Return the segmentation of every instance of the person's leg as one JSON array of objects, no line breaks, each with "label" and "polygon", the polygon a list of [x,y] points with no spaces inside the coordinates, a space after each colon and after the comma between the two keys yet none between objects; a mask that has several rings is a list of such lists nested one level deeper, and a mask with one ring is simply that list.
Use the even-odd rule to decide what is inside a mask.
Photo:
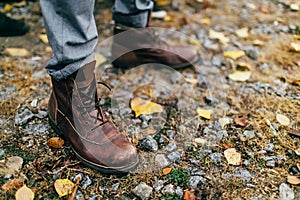
[{"label": "person's leg", "polygon": [[138,28],[143,28],[147,26],[149,18],[150,12],[153,6],[153,2],[150,0],[115,0],[115,4],[113,8],[112,7],[113,16],[113,20],[118,24],[126,25],[126,26]]},{"label": "person's leg", "polygon": [[136,167],[139,161],[136,148],[131,144],[112,122],[106,117],[104,111],[100,105],[96,87],[97,81],[94,74],[95,64],[93,56],[94,49],[97,43],[97,32],[93,14],[94,4],[94,0],[41,0],[41,4],[48,36],[53,51],[53,55],[47,66],[48,71],[51,77],[52,85],[52,92],[49,99],[48,110],[49,123],[55,131],[64,137],[72,146],[73,151],[83,164],[105,173],[119,173],[126,172]]},{"label": "person's leg", "polygon": [[42,9],[49,42],[53,50],[53,55],[46,67],[51,76],[58,80],[63,79],[73,73],[86,64],[94,60],[93,53],[98,40],[97,30],[93,14],[95,0],[40,0],[40,4]]}]

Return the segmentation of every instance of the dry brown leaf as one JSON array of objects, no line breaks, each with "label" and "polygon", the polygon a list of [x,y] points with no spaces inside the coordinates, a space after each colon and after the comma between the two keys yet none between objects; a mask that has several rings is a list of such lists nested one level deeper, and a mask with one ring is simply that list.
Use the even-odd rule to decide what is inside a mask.
[{"label": "dry brown leaf", "polygon": [[7,182],[3,185],[2,185],[1,189],[5,192],[9,190],[11,190],[16,189],[21,187],[24,183],[23,179],[17,178],[19,179],[13,179]]},{"label": "dry brown leaf", "polygon": [[300,86],[300,80],[296,80],[291,83],[296,86]]},{"label": "dry brown leaf", "polygon": [[248,31],[249,29],[246,27],[239,29],[235,31],[236,35],[241,38],[247,38],[249,36]]},{"label": "dry brown leaf", "polygon": [[223,34],[225,33],[215,31],[211,29],[209,31],[209,38],[212,39],[218,39],[221,43],[225,44],[229,42],[230,41],[229,38],[228,38]]},{"label": "dry brown leaf", "polygon": [[235,50],[231,51],[227,51],[222,54],[226,57],[233,58],[231,59],[236,60],[241,57],[245,56],[245,52],[241,50]]},{"label": "dry brown leaf", "polygon": [[49,139],[48,138],[47,145],[54,148],[58,148],[57,149],[62,147],[64,144],[64,140],[59,137],[53,137]]},{"label": "dry brown leaf", "polygon": [[183,200],[195,200],[196,198],[196,197],[192,191],[188,190],[187,189],[184,193],[184,195]]},{"label": "dry brown leaf", "polygon": [[34,192],[29,188],[25,185],[23,186],[17,190],[16,194],[15,195],[16,200],[33,200],[34,198]]},{"label": "dry brown leaf", "polygon": [[141,98],[137,97],[135,98],[134,98],[130,101],[131,109],[135,112],[135,116],[138,117],[142,114],[149,114],[158,113],[163,111],[163,107],[160,105],[150,101],[151,100],[145,100]]},{"label": "dry brown leaf", "polygon": [[59,196],[60,197],[62,197],[72,193],[73,189],[73,188],[75,185],[73,182],[67,179],[57,179],[54,184],[55,189]]},{"label": "dry brown leaf", "polygon": [[245,127],[247,124],[247,122],[245,118],[234,118],[235,125],[236,124],[240,126]]},{"label": "dry brown leaf", "polygon": [[10,56],[17,57],[24,57],[29,55],[29,53],[26,49],[22,48],[6,48],[5,50]]},{"label": "dry brown leaf", "polygon": [[237,64],[237,68],[235,68],[239,71],[250,71],[252,68],[250,64],[244,62],[240,62],[238,63]]},{"label": "dry brown leaf", "polygon": [[277,121],[282,125],[285,126],[289,126],[290,122],[290,119],[284,115],[280,114],[277,114],[276,117]]},{"label": "dry brown leaf", "polygon": [[237,152],[235,148],[229,148],[231,149],[227,149],[224,151],[224,155],[227,160],[228,164],[236,165],[240,165],[242,160],[241,158],[241,154],[238,152]]},{"label": "dry brown leaf", "polygon": [[288,175],[287,178],[287,182],[291,184],[296,185],[300,184],[300,176],[294,176]]},{"label": "dry brown leaf", "polygon": [[197,111],[197,112],[199,116],[204,118],[207,119],[211,119],[212,110],[202,109],[198,108]]},{"label": "dry brown leaf", "polygon": [[228,75],[229,78],[234,81],[243,82],[247,80],[251,77],[252,72],[250,71],[237,71],[233,72],[234,73]]},{"label": "dry brown leaf", "polygon": [[165,175],[169,174],[172,170],[172,168],[164,168],[163,171],[164,176]]}]

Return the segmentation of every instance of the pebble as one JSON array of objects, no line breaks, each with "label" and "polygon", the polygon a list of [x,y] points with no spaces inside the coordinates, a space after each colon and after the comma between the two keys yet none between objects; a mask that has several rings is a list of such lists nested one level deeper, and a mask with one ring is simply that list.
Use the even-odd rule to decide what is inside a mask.
[{"label": "pebble", "polygon": [[190,177],[189,181],[189,185],[192,187],[197,187],[197,186],[199,183],[200,182],[204,183],[205,181],[205,179],[203,177],[199,176],[194,176]]},{"label": "pebble", "polygon": [[31,107],[36,108],[38,104],[38,99],[34,99],[31,103],[31,105],[30,103]]},{"label": "pebble", "polygon": [[205,96],[205,100],[204,98],[206,104],[211,105],[215,105],[219,104],[219,100],[216,98],[212,96]]},{"label": "pebble", "polygon": [[162,180],[158,180],[154,183],[154,187],[153,185],[155,191],[157,192],[163,188],[164,186],[164,181]]},{"label": "pebble", "polygon": [[279,187],[279,195],[281,200],[293,200],[295,195],[293,190],[285,183],[282,183]]},{"label": "pebble", "polygon": [[172,130],[167,130],[166,133],[168,138],[172,140],[174,140],[174,138],[176,131]]},{"label": "pebble", "polygon": [[243,132],[242,136],[247,139],[251,139],[255,137],[255,135],[254,131],[251,131],[247,130]]},{"label": "pebble", "polygon": [[155,158],[155,162],[161,167],[163,168],[168,166],[169,164],[169,162],[166,158],[164,154],[157,154]]},{"label": "pebble", "polygon": [[173,142],[170,142],[165,148],[166,151],[171,152],[175,151],[177,149],[177,145]]},{"label": "pebble", "polygon": [[149,186],[145,183],[141,182],[143,183],[141,183],[134,188],[132,192],[137,196],[142,199],[144,199],[149,198],[152,193],[153,188]]},{"label": "pebble", "polygon": [[219,67],[223,65],[223,62],[220,56],[213,56],[211,60],[212,65],[216,67]]},{"label": "pebble", "polygon": [[273,153],[274,151],[274,144],[270,144],[272,143],[268,144],[264,149],[266,151],[270,153]]},{"label": "pebble", "polygon": [[234,175],[238,177],[242,180],[246,181],[247,182],[251,181],[252,177],[251,173],[247,170],[242,168],[237,167],[234,172]]},{"label": "pebble", "polygon": [[111,188],[113,190],[118,190],[118,189],[120,185],[120,183],[116,183],[112,185]]},{"label": "pebble", "polygon": [[35,134],[33,135],[47,134],[45,135],[49,134],[48,129],[48,124],[43,123],[41,124],[30,124],[26,125],[23,131],[24,134]]},{"label": "pebble", "polygon": [[217,153],[213,153],[209,155],[210,159],[214,162],[217,163],[221,163],[221,159],[223,156],[223,154],[216,152]]},{"label": "pebble", "polygon": [[[101,198],[96,194],[92,194],[89,198],[88,200],[96,200]],[[98,197],[99,197],[99,198],[98,199]]]},{"label": "pebble", "polygon": [[143,149],[147,151],[156,151],[158,150],[158,146],[157,141],[150,136],[145,137],[147,138],[143,138],[143,139],[139,141],[139,146]]},{"label": "pebble", "polygon": [[34,115],[29,109],[25,109],[22,113],[16,115],[15,118],[15,125],[20,126],[25,124],[31,120],[34,116]]},{"label": "pebble", "polygon": [[249,47],[245,49],[245,54],[246,52],[247,56],[253,60],[257,60],[259,56],[259,52],[257,48],[253,47]]},{"label": "pebble", "polygon": [[183,194],[183,189],[181,187],[177,186],[175,190],[175,194],[177,194],[181,199],[182,197],[184,193]]},{"label": "pebble", "polygon": [[35,116],[39,118],[39,119],[43,119],[47,117],[48,113],[49,112],[45,111],[39,110],[37,114]]},{"label": "pebble", "polygon": [[297,166],[292,166],[292,167],[288,169],[290,170],[288,170],[291,175],[300,176],[300,171]]},{"label": "pebble", "polygon": [[75,182],[76,182],[77,178],[80,178],[81,181],[79,182],[81,182],[83,178],[83,174],[81,173],[78,174],[73,177],[72,176],[72,181]]},{"label": "pebble", "polygon": [[92,181],[88,175],[87,176],[86,175],[82,181],[83,183],[81,184],[83,184],[82,188],[85,189],[92,184]]},{"label": "pebble", "polygon": [[0,149],[0,157],[3,157],[5,155],[5,151],[2,149]]},{"label": "pebble", "polygon": [[178,152],[171,152],[171,153],[167,155],[167,157],[170,161],[175,163],[178,164],[180,163],[180,153]]},{"label": "pebble", "polygon": [[78,189],[75,197],[75,200],[84,200],[85,199],[83,193],[79,190]]},{"label": "pebble", "polygon": [[167,185],[162,189],[162,193],[165,194],[174,194],[175,190],[174,189],[174,185],[173,184],[169,184]]}]

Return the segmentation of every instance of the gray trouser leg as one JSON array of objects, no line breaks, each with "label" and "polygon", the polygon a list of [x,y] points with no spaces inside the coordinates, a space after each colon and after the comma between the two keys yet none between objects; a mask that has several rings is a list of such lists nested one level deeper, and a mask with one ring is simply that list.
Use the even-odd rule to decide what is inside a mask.
[{"label": "gray trouser leg", "polygon": [[47,65],[46,68],[51,76],[58,80],[63,79],[73,73],[86,64],[94,60],[93,52],[98,40],[97,30],[93,14],[95,0],[40,0],[40,4],[42,9],[49,42],[53,50],[53,55]]},{"label": "gray trouser leg", "polygon": [[149,10],[151,10],[153,6],[153,2],[150,0],[115,0],[115,4],[112,10],[113,12],[113,18],[115,21],[117,23],[128,26],[138,28],[143,28],[147,26],[149,14]]}]

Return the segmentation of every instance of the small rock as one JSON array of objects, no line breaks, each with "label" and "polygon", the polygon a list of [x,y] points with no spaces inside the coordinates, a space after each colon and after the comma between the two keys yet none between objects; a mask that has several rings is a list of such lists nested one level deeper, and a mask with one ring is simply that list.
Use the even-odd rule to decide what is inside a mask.
[{"label": "small rock", "polygon": [[31,120],[34,116],[34,115],[29,109],[25,109],[22,113],[16,115],[15,118],[15,125],[16,125],[20,126],[25,124]]},{"label": "small rock", "polygon": [[31,103],[31,105],[30,103],[31,107],[36,108],[38,103],[38,99],[34,99]]},{"label": "small rock", "polygon": [[118,190],[118,189],[120,185],[120,183],[116,183],[112,185],[111,188],[113,190]]},{"label": "small rock", "polygon": [[223,156],[223,154],[216,152],[217,153],[213,153],[209,155],[210,159],[214,162],[217,163],[221,163],[221,159]]},{"label": "small rock", "polygon": [[181,163],[180,162],[180,153],[178,152],[170,152],[172,153],[168,154],[167,158],[172,162],[176,163],[177,164]]},{"label": "small rock", "polygon": [[219,104],[219,100],[216,98],[212,96],[205,96],[205,100],[204,98],[206,104],[211,105],[215,105]]},{"label": "small rock", "polygon": [[149,126],[147,122],[143,121],[141,125],[141,128],[144,129],[148,128]]},{"label": "small rock", "polygon": [[171,152],[177,149],[177,145],[173,142],[170,142],[165,148],[166,151]]},{"label": "small rock", "polygon": [[174,137],[176,133],[176,131],[172,130],[167,130],[166,133],[168,138],[172,140],[174,140]]},{"label": "small rock", "polygon": [[184,193],[183,194],[183,189],[181,187],[177,186],[175,190],[175,194],[177,194],[181,199],[182,197]]},{"label": "small rock", "polygon": [[286,183],[282,183],[279,187],[279,193],[281,200],[293,200],[295,195],[294,196],[294,192]]},{"label": "small rock", "polygon": [[168,166],[169,164],[168,160],[166,159],[165,155],[161,154],[157,154],[155,158],[155,162],[161,167],[163,168]]},{"label": "small rock", "polygon": [[149,186],[145,183],[141,183],[135,187],[132,192],[140,198],[143,199],[149,198],[152,193],[153,188]]},{"label": "small rock", "polygon": [[48,112],[46,111],[39,110],[37,114],[35,116],[39,118],[40,119],[44,119],[46,116],[47,118]]},{"label": "small rock", "polygon": [[100,200],[100,197],[96,194],[92,194],[89,198],[88,200],[97,200],[98,198],[98,196]]},{"label": "small rock", "polygon": [[166,195],[167,194],[174,194],[175,190],[174,191],[174,186],[171,184],[166,185],[162,190],[162,193]]},{"label": "small rock", "polygon": [[300,168],[299,170],[297,166],[293,166],[291,167],[290,167],[288,171],[289,171],[290,174],[296,176],[300,176]]},{"label": "small rock", "polygon": [[266,151],[270,153],[273,153],[274,151],[274,144],[270,144],[272,143],[268,144],[264,149]]},{"label": "small rock", "polygon": [[14,174],[16,172],[20,172],[18,171],[22,168],[23,160],[21,157],[17,156],[13,156],[8,158],[7,159],[5,167],[4,164],[2,167],[0,164],[0,175],[10,174]]},{"label": "small rock", "polygon": [[79,190],[78,189],[75,197],[75,200],[84,200],[85,199],[83,193]]},{"label": "small rock", "polygon": [[205,181],[205,179],[203,177],[199,176],[192,176],[189,180],[189,185],[192,187],[197,187],[197,186],[199,183],[200,182],[204,183]]},{"label": "small rock", "polygon": [[251,188],[255,188],[255,185],[251,184],[246,184],[247,187]]},{"label": "small rock", "polygon": [[212,65],[216,67],[218,67],[222,66],[223,62],[220,56],[213,56],[211,60]]},{"label": "small rock", "polygon": [[140,117],[142,121],[147,123],[154,117],[151,115],[141,115]]},{"label": "small rock", "polygon": [[76,183],[77,178],[80,178],[80,182],[81,182],[83,178],[83,174],[81,173],[78,174],[71,178],[74,183]]},{"label": "small rock", "polygon": [[149,151],[156,151],[158,150],[158,146],[157,141],[150,136],[147,136],[147,137],[139,141],[139,146],[143,149]]},{"label": "small rock", "polygon": [[246,49],[245,48],[245,53],[246,51],[247,56],[253,60],[257,60],[259,55],[258,49],[253,47],[250,48],[250,47]]},{"label": "small rock", "polygon": [[248,160],[244,160],[243,164],[246,166],[249,166],[250,165],[250,161]]},{"label": "small rock", "polygon": [[234,172],[234,175],[238,177],[242,180],[246,181],[247,182],[251,181],[252,177],[251,173],[247,170],[242,168],[237,167]]},{"label": "small rock", "polygon": [[164,181],[162,180],[157,180],[154,184],[154,186],[153,186],[156,192],[157,192],[162,189],[164,185]]},{"label": "small rock", "polygon": [[90,179],[88,175],[87,176],[86,175],[82,181],[83,183],[81,184],[83,184],[82,188],[85,189],[92,184],[92,180]]},{"label": "small rock", "polygon": [[255,135],[254,131],[251,131],[248,130],[244,131],[240,138],[242,141],[250,140],[251,139],[255,137]]},{"label": "small rock", "polygon": [[0,158],[4,156],[5,155],[5,151],[2,149],[0,149]]}]

